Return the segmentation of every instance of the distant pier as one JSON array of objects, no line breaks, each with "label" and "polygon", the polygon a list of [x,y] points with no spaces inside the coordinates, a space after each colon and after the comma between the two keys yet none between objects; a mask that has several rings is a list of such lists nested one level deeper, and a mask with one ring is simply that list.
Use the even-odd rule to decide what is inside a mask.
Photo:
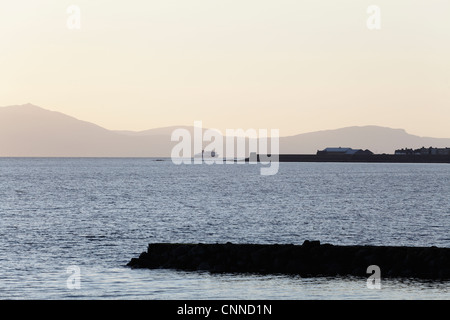
[{"label": "distant pier", "polygon": [[250,157],[245,159],[246,162],[274,161],[285,162],[346,162],[399,163],[450,163],[450,148],[435,148],[431,147],[427,148],[423,147],[419,149],[396,149],[394,154],[374,154],[371,150],[356,149],[345,147],[329,147],[322,150],[318,150],[316,154],[280,154],[272,156],[270,155],[258,154],[255,152],[250,152]]},{"label": "distant pier", "polygon": [[[350,154],[352,155],[344,154],[322,155],[310,154],[278,154],[278,162],[358,162],[381,163],[450,163],[450,155],[406,155],[384,154],[374,154],[370,155],[358,154]],[[255,161],[259,162],[261,158],[259,154],[254,158],[246,158],[245,162]],[[271,157],[266,161],[275,161],[276,157]]]},{"label": "distant pier", "polygon": [[450,279],[450,248],[391,246],[340,246],[328,244],[322,244],[318,241],[307,241],[301,245],[285,244],[234,244],[230,243],[220,244],[181,244],[159,243],[149,244],[148,249],[137,258],[132,258],[127,265],[133,268],[144,268],[155,269],[162,268],[194,271],[199,270],[209,271],[215,273],[251,273],[274,274],[294,274],[304,277],[350,275],[368,277],[367,268],[373,264],[380,268],[381,276],[386,278],[401,277],[427,279]]}]

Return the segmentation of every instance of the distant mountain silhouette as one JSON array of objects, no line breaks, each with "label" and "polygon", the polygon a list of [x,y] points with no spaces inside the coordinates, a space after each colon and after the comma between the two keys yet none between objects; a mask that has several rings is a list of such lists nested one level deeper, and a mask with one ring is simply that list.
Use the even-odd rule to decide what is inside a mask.
[{"label": "distant mountain silhouette", "polygon": [[171,147],[167,142],[166,136],[134,136],[108,130],[94,124],[76,119],[61,113],[46,110],[31,104],[13,106],[0,108],[0,156],[35,157],[146,157],[153,156],[157,157],[170,156]]},{"label": "distant mountain silhouette", "polygon": [[[177,142],[171,142],[171,134],[175,129],[184,128],[193,134],[193,127],[187,126],[176,126],[152,129],[138,132],[130,131],[118,131],[108,130],[97,125],[77,119],[59,112],[50,111],[31,104],[25,104],[0,108],[0,157],[9,157],[170,157],[172,148]],[[394,129],[376,126],[362,126],[314,132],[285,137],[280,137],[280,153],[315,153],[319,149],[330,147],[347,147],[369,149],[376,153],[393,153],[395,149],[406,147],[415,148],[434,146],[435,147],[450,147],[450,139],[422,137],[409,134],[402,129]]]},{"label": "distant mountain silhouette", "polygon": [[130,136],[154,136],[158,135],[163,136],[170,136],[173,131],[177,129],[185,129],[192,133],[193,135],[193,127],[191,126],[168,126],[170,127],[155,128],[142,131],[132,131],[124,130],[120,131],[118,130],[114,131],[114,132],[127,135]]}]

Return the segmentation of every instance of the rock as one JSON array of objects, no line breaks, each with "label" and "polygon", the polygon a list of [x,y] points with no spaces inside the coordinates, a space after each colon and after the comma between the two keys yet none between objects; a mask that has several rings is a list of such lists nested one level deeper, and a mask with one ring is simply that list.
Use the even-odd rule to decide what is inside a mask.
[{"label": "rock", "polygon": [[326,244],[322,244],[318,241],[305,240],[302,245],[282,244],[267,245],[257,244],[233,244],[228,242],[224,244],[173,244],[161,243],[149,244],[147,251],[140,254],[138,258],[132,258],[127,266],[134,268],[166,268],[186,270],[206,270],[212,272],[252,272],[298,274],[302,276],[313,276],[322,275],[326,276],[345,275],[350,275],[367,277],[366,270],[369,265],[379,265],[383,277],[411,277],[429,279],[450,279],[450,248],[400,247],[374,246],[341,246]]}]

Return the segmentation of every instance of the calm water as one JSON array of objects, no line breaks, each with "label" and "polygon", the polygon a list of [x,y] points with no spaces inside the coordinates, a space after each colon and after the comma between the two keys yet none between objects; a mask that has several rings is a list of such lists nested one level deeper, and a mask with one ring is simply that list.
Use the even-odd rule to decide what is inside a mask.
[{"label": "calm water", "polygon": [[[382,290],[371,290],[366,287],[366,279],[349,277],[310,278],[232,274],[216,275],[203,272],[180,272],[168,270],[133,270],[124,266],[133,257],[137,257],[152,242],[180,242],[289,243],[300,244],[306,239],[337,244],[401,245],[450,247],[450,164],[411,164],[281,163],[278,174],[271,176],[260,176],[258,165],[173,165],[171,161],[156,161],[152,159],[6,159],[0,161],[0,299],[25,299],[450,299],[450,282],[432,282],[408,280],[382,280]],[[80,289],[68,289],[67,281],[71,275],[66,269],[76,265],[80,271]]]}]

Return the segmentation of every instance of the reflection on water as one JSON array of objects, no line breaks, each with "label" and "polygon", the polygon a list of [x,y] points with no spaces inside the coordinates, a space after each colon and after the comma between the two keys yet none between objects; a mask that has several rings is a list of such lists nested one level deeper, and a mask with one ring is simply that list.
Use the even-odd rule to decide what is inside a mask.
[{"label": "reflection on water", "polygon": [[[10,290],[9,298],[24,299],[150,299],[155,300],[188,299],[250,299],[263,300],[267,299],[282,300],[292,300],[367,299],[450,299],[450,281],[429,281],[406,279],[381,279],[382,286],[380,290],[367,288],[365,278],[353,277],[332,277],[302,278],[298,276],[272,275],[224,274],[211,274],[207,272],[188,272],[168,270],[149,270],[122,268],[113,268],[106,270],[99,268],[86,268],[82,273],[80,290],[66,288],[66,277],[62,275],[48,274],[41,278],[34,281],[26,280],[27,286],[31,286],[32,290],[26,290],[18,283],[12,285],[20,290]],[[7,293],[1,292],[2,297]]]}]

